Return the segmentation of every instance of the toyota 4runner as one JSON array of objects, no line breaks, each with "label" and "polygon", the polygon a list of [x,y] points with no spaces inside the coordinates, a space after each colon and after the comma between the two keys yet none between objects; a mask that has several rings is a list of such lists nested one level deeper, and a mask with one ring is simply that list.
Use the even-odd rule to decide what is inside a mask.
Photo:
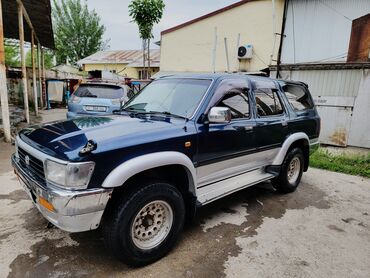
[{"label": "toyota 4runner", "polygon": [[308,169],[310,152],[317,146],[320,127],[320,120],[306,83],[283,81],[263,77],[234,74],[190,74],[163,77],[153,81],[112,116],[84,117],[27,128],[21,131],[16,139],[16,152],[12,157],[12,162],[20,181],[37,208],[48,221],[63,230],[71,232],[81,232],[95,229],[101,226],[106,246],[115,256],[131,265],[145,265],[163,257],[174,245],[183,227],[185,221],[193,217],[197,208],[234,192],[270,179],[273,186],[280,193],[293,192],[299,184],[303,172]]}]

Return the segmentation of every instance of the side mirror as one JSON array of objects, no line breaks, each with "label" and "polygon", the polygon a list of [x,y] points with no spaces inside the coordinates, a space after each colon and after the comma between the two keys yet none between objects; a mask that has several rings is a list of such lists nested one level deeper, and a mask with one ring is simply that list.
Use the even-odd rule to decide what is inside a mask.
[{"label": "side mirror", "polygon": [[210,123],[229,123],[231,120],[231,112],[229,108],[223,107],[212,107],[209,112],[208,115],[209,124]]}]

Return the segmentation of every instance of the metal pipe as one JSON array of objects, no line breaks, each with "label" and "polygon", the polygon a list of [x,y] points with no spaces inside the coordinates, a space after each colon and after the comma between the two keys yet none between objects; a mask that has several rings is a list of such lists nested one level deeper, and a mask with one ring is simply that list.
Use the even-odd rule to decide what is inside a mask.
[{"label": "metal pipe", "polygon": [[273,60],[273,56],[275,51],[276,43],[276,11],[275,0],[272,0],[272,37],[273,41],[271,54],[270,59],[269,65],[271,65]]},{"label": "metal pipe", "polygon": [[214,74],[216,71],[216,58],[217,42],[217,27],[215,27],[214,30],[214,42],[212,57],[212,68]]},{"label": "metal pipe", "polygon": [[32,69],[32,73],[33,87],[34,101],[35,115],[38,116],[38,100],[37,89],[36,78],[36,74],[35,55],[35,50],[34,37],[34,33],[32,30],[31,35],[31,51]]},{"label": "metal pipe", "polygon": [[227,72],[231,72],[230,71],[229,57],[228,50],[227,39],[228,38],[224,37],[225,51],[227,66]]},{"label": "metal pipe", "polygon": [[236,51],[235,49],[236,57],[235,61],[236,63],[236,67],[235,67],[237,72],[239,72],[240,66],[240,64],[238,56],[238,50],[240,46],[240,40],[241,36],[240,33],[238,33],[236,45]]},{"label": "metal pipe", "polygon": [[287,12],[288,10],[289,0],[286,0],[284,3],[284,9],[283,14],[282,27],[280,36],[280,40],[278,54],[277,59],[276,78],[279,78],[280,71],[281,57],[282,50],[284,37],[285,35],[284,36],[286,22]]},{"label": "metal pipe", "polygon": [[8,95],[6,81],[6,75],[5,58],[4,35],[3,28],[2,5],[1,0],[0,1],[0,95],[2,115],[2,120],[5,139],[5,142],[11,142],[10,118],[9,116]]},{"label": "metal pipe", "polygon": [[24,36],[23,15],[23,10],[22,5],[21,6],[18,2],[18,18],[19,36],[20,44],[19,42],[20,48],[20,53],[22,72],[22,84],[23,88],[24,108],[24,112],[27,124],[28,123],[30,123],[29,108],[28,97],[27,80],[26,67],[26,63],[24,47]]}]

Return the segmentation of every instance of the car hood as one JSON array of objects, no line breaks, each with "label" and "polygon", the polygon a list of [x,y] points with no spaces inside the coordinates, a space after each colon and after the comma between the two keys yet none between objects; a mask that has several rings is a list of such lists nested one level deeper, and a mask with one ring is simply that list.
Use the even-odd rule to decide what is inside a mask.
[{"label": "car hood", "polygon": [[79,117],[71,120],[52,122],[37,126],[33,126],[22,130],[19,135],[22,140],[36,148],[44,152],[61,159],[76,160],[84,160],[78,153],[89,140],[93,140],[97,145],[97,152],[108,151],[138,144],[158,141],[180,135],[179,133],[184,133],[185,120],[174,118],[159,116],[132,117],[123,115],[112,115],[114,116],[90,117]]}]

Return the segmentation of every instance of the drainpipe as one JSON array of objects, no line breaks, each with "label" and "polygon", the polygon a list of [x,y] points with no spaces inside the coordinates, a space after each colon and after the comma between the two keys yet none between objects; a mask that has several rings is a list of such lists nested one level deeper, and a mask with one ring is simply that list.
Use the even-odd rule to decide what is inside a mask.
[{"label": "drainpipe", "polygon": [[280,67],[281,61],[281,54],[282,50],[283,42],[285,35],[284,33],[285,31],[286,20],[288,8],[289,2],[289,0],[285,0],[284,5],[283,17],[281,33],[280,36],[281,36],[280,40],[278,53],[277,60],[276,74],[276,78],[279,78]]},{"label": "drainpipe", "polygon": [[271,54],[270,59],[269,65],[271,65],[273,60],[274,50],[275,52],[276,40],[276,13],[275,0],[272,0],[272,37],[273,41]]}]

